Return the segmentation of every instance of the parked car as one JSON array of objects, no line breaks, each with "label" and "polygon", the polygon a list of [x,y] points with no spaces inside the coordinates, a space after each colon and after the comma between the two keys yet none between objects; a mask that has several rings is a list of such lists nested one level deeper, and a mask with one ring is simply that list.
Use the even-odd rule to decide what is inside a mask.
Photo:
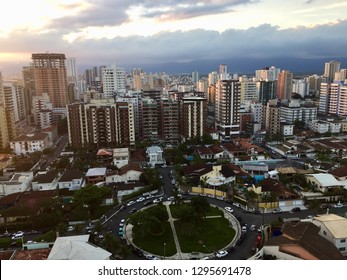
[{"label": "parked car", "polygon": [[343,206],[343,204],[339,202],[338,203],[333,205],[334,208],[342,208]]},{"label": "parked car", "polygon": [[24,235],[24,232],[20,231],[19,231],[13,235],[11,239],[13,240],[17,239],[21,239]]},{"label": "parked car", "polygon": [[137,202],[141,202],[145,200],[145,198],[144,197],[140,197],[135,201]]},{"label": "parked car", "polygon": [[173,201],[175,199],[174,196],[171,196],[166,199],[169,201]]},{"label": "parked car", "polygon": [[119,226],[120,227],[124,227],[125,223],[125,219],[121,219]]},{"label": "parked car", "polygon": [[255,231],[256,227],[256,225],[252,224],[250,227],[251,232],[252,231]]},{"label": "parked car", "polygon": [[302,209],[299,207],[295,207],[290,211],[293,212],[298,212]]},{"label": "parked car", "polygon": [[154,200],[153,199],[153,203],[158,203],[162,201],[163,199],[163,197],[160,197],[158,198]]},{"label": "parked car", "polygon": [[240,204],[235,202],[232,204],[236,207],[240,207]]},{"label": "parked car", "polygon": [[128,207],[133,205],[134,203],[135,205],[135,201],[129,201],[127,204]]},{"label": "parked car", "polygon": [[228,255],[228,252],[224,250],[220,250],[218,251],[217,251],[215,255],[216,255],[217,258],[222,258]]},{"label": "parked car", "polygon": [[74,230],[74,226],[69,226],[67,229],[68,232],[70,232]]},{"label": "parked car", "polygon": [[150,260],[160,260],[160,258],[156,256],[148,254],[144,256],[146,257],[146,258]]},{"label": "parked car", "polygon": [[228,212],[232,213],[233,211],[234,210],[230,207],[225,207],[224,209]]},{"label": "parked car", "polygon": [[273,210],[272,213],[277,214],[277,213],[281,213],[283,211],[279,208],[277,208]]},{"label": "parked car", "polygon": [[241,229],[242,233],[246,233],[247,232],[247,228],[244,224],[244,227],[243,225]]}]

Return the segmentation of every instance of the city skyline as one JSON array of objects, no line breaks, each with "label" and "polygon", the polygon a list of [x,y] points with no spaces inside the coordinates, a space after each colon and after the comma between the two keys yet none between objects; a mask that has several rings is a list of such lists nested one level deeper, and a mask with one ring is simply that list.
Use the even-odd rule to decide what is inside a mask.
[{"label": "city skyline", "polygon": [[67,57],[75,57],[77,64],[83,66],[116,64],[122,67],[130,64],[145,65],[155,65],[169,63],[189,63],[193,61],[218,60],[237,58],[260,59],[276,59],[280,57],[304,59],[317,59],[346,57],[347,3],[342,1],[300,0],[279,3],[273,0],[256,1],[244,0],[231,0],[201,1],[197,2],[188,0],[163,1],[117,1],[105,0],[96,2],[92,1],[72,0],[49,1],[36,0],[28,2],[20,1],[21,9],[18,9],[18,2],[6,3],[6,14],[0,21],[0,71],[6,74],[20,72],[22,67],[31,63],[31,53],[48,52],[65,53]]}]

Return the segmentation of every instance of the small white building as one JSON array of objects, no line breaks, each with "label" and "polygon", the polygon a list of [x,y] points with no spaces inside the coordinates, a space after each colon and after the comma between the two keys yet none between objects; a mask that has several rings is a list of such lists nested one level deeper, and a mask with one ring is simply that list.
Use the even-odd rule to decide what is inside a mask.
[{"label": "small white building", "polygon": [[124,183],[128,182],[139,181],[140,177],[143,172],[143,171],[139,166],[138,164],[132,163],[133,164],[128,164],[124,166],[119,170],[107,175],[106,178],[106,184],[124,182]]},{"label": "small white building", "polygon": [[49,135],[45,133],[37,133],[35,134],[21,135],[14,140],[10,142],[10,147],[16,155],[26,154],[30,154],[37,151],[42,151],[47,148],[50,147],[50,143],[51,143]]},{"label": "small white building", "polygon": [[323,237],[330,241],[331,243],[335,245],[338,250],[343,254],[341,255],[347,256],[347,219],[343,217],[333,214],[327,214],[325,215],[320,215],[314,218],[312,222],[320,228],[319,234]]},{"label": "small white building", "polygon": [[148,163],[149,165],[154,167],[157,164],[164,164],[165,162],[163,158],[163,151],[161,147],[157,146],[152,146],[147,148],[146,153],[148,159]]},{"label": "small white building", "polygon": [[33,172],[24,172],[20,173],[14,173],[12,176],[8,177],[4,177],[0,178],[0,196],[6,196],[15,193],[27,191],[29,190],[31,182],[33,179]]},{"label": "small white building", "polygon": [[66,188],[70,190],[77,190],[84,186],[85,185],[84,174],[81,172],[77,170],[67,169],[61,177],[58,182],[58,185],[59,189],[63,189]]},{"label": "small white building", "polygon": [[281,126],[281,134],[284,136],[292,136],[294,133],[294,124],[284,123],[282,123]]},{"label": "small white building", "polygon": [[342,188],[344,187],[342,183],[337,180],[333,175],[329,174],[321,173],[317,173],[319,174],[307,174],[306,176],[306,180],[312,184],[316,189],[322,193],[327,193],[330,189],[338,187]]},{"label": "small white building", "polygon": [[128,164],[129,162],[130,157],[130,153],[129,148],[117,148],[113,150],[113,165],[117,167],[118,168],[120,168]]},{"label": "small white building", "polygon": [[58,171],[52,170],[50,171],[41,173],[40,171],[33,179],[32,184],[32,190],[34,191],[38,191],[55,190],[58,186],[58,181],[60,177],[60,175]]}]

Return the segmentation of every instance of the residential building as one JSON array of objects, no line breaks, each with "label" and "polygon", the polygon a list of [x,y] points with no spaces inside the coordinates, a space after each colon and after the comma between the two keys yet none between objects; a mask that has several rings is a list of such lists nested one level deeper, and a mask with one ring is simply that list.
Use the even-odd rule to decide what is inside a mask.
[{"label": "residential building", "polygon": [[340,81],[339,82],[335,82],[330,84],[330,90],[328,95],[329,99],[328,106],[328,113],[333,114],[339,116],[347,116],[347,85]]},{"label": "residential building", "polygon": [[282,121],[290,124],[294,124],[296,120],[297,121],[302,121],[302,109],[298,100],[292,100],[288,103],[281,103],[281,105],[280,112]]},{"label": "residential building", "polygon": [[66,189],[73,190],[79,190],[80,188],[85,186],[84,174],[78,170],[68,169],[63,173],[63,174],[58,181],[58,188],[61,189],[68,188]]},{"label": "residential building", "polygon": [[[270,67],[266,67],[260,70],[256,70],[255,72],[255,76],[257,81],[273,81],[277,80],[278,76],[279,72],[280,74],[280,69],[275,67],[276,66],[272,66]],[[273,99],[272,97],[271,99]]]},{"label": "residential building", "polygon": [[80,147],[87,143],[92,143],[105,146],[109,143],[113,143],[116,145],[130,146],[135,144],[135,124],[133,104],[124,102],[116,102],[109,100],[92,100],[91,104],[72,104],[67,107],[68,117],[67,115],[68,125],[69,143],[75,147]]},{"label": "residential building", "polygon": [[117,167],[117,168],[121,168],[126,165],[128,165],[130,158],[130,152],[129,148],[116,148],[114,149],[113,150],[113,165]]},{"label": "residential building", "polygon": [[170,98],[162,98],[161,101],[161,115],[160,113],[161,121],[161,139],[166,143],[178,144],[180,138],[179,135],[179,102]]},{"label": "residential building", "polygon": [[293,73],[290,72],[286,70],[282,70],[282,72],[278,74],[277,94],[277,98],[281,100],[289,100],[291,99],[292,91],[293,77]]},{"label": "residential building", "polygon": [[325,215],[319,215],[315,217],[312,222],[319,228],[319,235],[321,236],[333,244],[337,249],[343,256],[347,256],[347,218],[339,216],[335,214],[327,214]]},{"label": "residential building", "polygon": [[104,183],[106,180],[106,174],[107,168],[102,167],[102,168],[89,168],[85,176],[86,180],[86,184],[93,184]]},{"label": "residential building", "polygon": [[89,234],[85,235],[80,235],[59,237],[56,239],[47,259],[50,260],[110,260],[112,253],[109,252],[89,242]]},{"label": "residential building", "polygon": [[140,168],[138,164],[134,163],[130,163],[121,167],[120,169],[109,174],[107,174],[106,179],[106,184],[109,185],[113,183],[123,183],[138,182],[140,181],[140,177],[144,170]]},{"label": "residential building", "polygon": [[49,97],[50,101],[53,105],[53,107],[64,107],[68,104],[72,102],[72,100],[68,100],[68,96],[67,95],[68,91],[67,86],[68,86],[66,69],[65,62],[66,59],[65,54],[53,53],[38,53],[32,54],[34,77],[35,77],[36,93],[37,96],[42,96],[46,93]]},{"label": "residential building", "polygon": [[223,141],[227,141],[234,137],[238,136],[240,132],[240,84],[238,80],[219,80],[217,83],[216,99],[215,104],[215,126],[219,133],[219,138]]},{"label": "residential building", "polygon": [[338,61],[330,61],[325,63],[324,75],[323,75],[327,80],[328,83],[332,83],[334,81],[335,73],[340,71],[341,63]]},{"label": "residential building", "polygon": [[239,82],[240,80],[240,102],[243,103],[246,101],[258,101],[259,99],[259,95],[257,86],[257,82],[254,79],[245,77],[240,77]]},{"label": "residential building", "polygon": [[10,142],[10,147],[16,155],[23,155],[30,154],[36,152],[41,152],[45,149],[51,147],[52,142],[48,134],[44,133],[37,133],[35,134],[22,135],[11,141]]},{"label": "residential building", "polygon": [[305,98],[305,96],[309,95],[310,90],[309,83],[309,82],[304,79],[299,79],[301,80],[294,80],[293,83],[293,93],[297,93],[298,94],[303,98]]},{"label": "residential building", "polygon": [[265,127],[266,131],[269,135],[279,135],[280,133],[281,109],[279,105],[278,107],[277,100],[272,100],[270,101],[269,101],[266,107]]},{"label": "residential building", "polygon": [[333,175],[329,174],[322,173],[318,173],[316,174],[306,174],[306,180],[313,185],[316,189],[322,193],[326,193],[332,189],[337,188],[343,188],[343,184],[336,179]]},{"label": "residential building", "polygon": [[146,149],[146,153],[148,161],[148,165],[152,167],[153,167],[158,164],[164,164],[165,162],[164,158],[163,157],[163,151],[161,147],[157,146],[151,146]]},{"label": "residential building", "polygon": [[125,93],[126,89],[126,77],[125,79],[126,74],[125,69],[117,67],[114,65],[111,66],[102,68],[102,74],[103,94],[103,98],[106,99],[112,99],[121,94]]},{"label": "residential building", "polygon": [[32,190],[35,191],[39,191],[56,190],[58,186],[58,181],[61,175],[60,175],[58,171],[52,170],[51,171],[38,173],[33,179],[32,182]]},{"label": "residential building", "polygon": [[160,111],[158,111],[158,105],[156,101],[154,99],[150,98],[142,98],[141,103],[141,115],[142,117],[140,122],[141,124],[141,138],[144,140],[148,140],[154,142],[152,143],[157,143],[159,139],[159,115]]},{"label": "residential building", "polygon": [[9,176],[0,177],[0,196],[6,196],[11,194],[16,193],[24,192],[29,190],[31,185],[31,181],[33,180],[33,172],[19,172],[13,174]]},{"label": "residential building", "polygon": [[281,135],[286,136],[293,136],[294,134],[294,124],[286,123],[281,123]]},{"label": "residential building", "polygon": [[277,84],[277,80],[275,81],[259,81],[255,84],[257,84],[258,99],[259,101],[262,105],[266,105],[270,100],[276,99],[276,92]]},{"label": "residential building", "polygon": [[181,125],[180,130],[180,134],[183,139],[187,140],[199,137],[201,138],[206,132],[207,127],[206,123],[207,115],[207,102],[206,98],[195,96],[191,96],[186,95],[182,99],[180,103],[180,123]]}]

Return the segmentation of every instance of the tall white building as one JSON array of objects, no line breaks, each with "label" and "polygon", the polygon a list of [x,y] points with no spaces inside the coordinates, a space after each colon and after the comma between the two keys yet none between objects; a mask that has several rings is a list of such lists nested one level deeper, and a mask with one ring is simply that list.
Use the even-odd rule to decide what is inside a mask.
[{"label": "tall white building", "polygon": [[126,74],[125,69],[117,67],[115,65],[111,65],[113,66],[106,67],[102,69],[103,94],[103,98],[106,99],[112,99],[118,94],[122,94],[126,92]]},{"label": "tall white building", "polygon": [[257,87],[257,83],[252,79],[244,77],[242,77],[239,79],[240,83],[240,99],[241,103],[244,103],[246,101],[258,101],[259,99],[259,95]]},{"label": "tall white building", "polygon": [[280,73],[281,69],[274,66],[270,66],[272,67],[265,67],[265,68],[260,70],[256,70],[256,80],[259,81],[273,81],[277,80],[278,74]]},{"label": "tall white building", "polygon": [[252,102],[250,105],[250,109],[252,114],[252,118],[253,122],[260,123],[260,125],[263,121],[263,105],[260,103],[256,102]]},{"label": "tall white building", "polygon": [[74,99],[76,100],[80,100],[80,94],[78,80],[78,76],[76,64],[76,59],[74,58],[67,58],[66,61],[66,67],[67,79],[68,83],[73,83],[75,86],[75,94]]},{"label": "tall white building", "polygon": [[228,65],[222,64],[219,67],[219,80],[228,80],[230,77],[228,73],[227,66]]},{"label": "tall white building", "polygon": [[309,82],[301,79],[302,80],[293,80],[293,93],[295,93],[299,94],[303,98],[308,95],[310,91]]},{"label": "tall white building", "polygon": [[239,135],[240,131],[240,82],[237,80],[218,80],[217,85],[215,103],[215,127],[219,134],[219,138],[222,140],[227,141],[234,137]]},{"label": "tall white building", "polygon": [[218,73],[215,71],[214,71],[208,74],[208,85],[213,85],[217,82],[218,78]]},{"label": "tall white building", "polygon": [[341,63],[337,61],[329,61],[331,62],[326,62],[325,64],[324,77],[326,77],[328,82],[330,83],[334,81],[335,73],[340,71],[340,69]]}]

